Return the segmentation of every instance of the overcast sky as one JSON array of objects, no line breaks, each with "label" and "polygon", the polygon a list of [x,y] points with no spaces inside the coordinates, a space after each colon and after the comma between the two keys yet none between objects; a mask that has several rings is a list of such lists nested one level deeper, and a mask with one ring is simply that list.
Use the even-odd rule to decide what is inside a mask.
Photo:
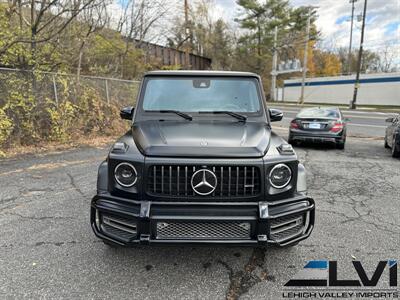
[{"label": "overcast sky", "polygon": [[[322,45],[329,48],[333,46],[348,46],[349,42],[351,7],[349,0],[289,0],[292,6],[296,7],[304,5],[319,6],[318,11],[317,27],[321,32],[323,41]],[[368,0],[365,45],[366,48],[378,50],[386,43],[400,47],[400,0]],[[235,0],[214,0],[218,8],[215,13],[223,15],[226,20],[232,21],[235,16],[237,16],[238,8]],[[355,22],[353,45],[359,46],[361,22]],[[355,15],[361,14],[363,9],[364,0],[358,0],[355,4]]]}]

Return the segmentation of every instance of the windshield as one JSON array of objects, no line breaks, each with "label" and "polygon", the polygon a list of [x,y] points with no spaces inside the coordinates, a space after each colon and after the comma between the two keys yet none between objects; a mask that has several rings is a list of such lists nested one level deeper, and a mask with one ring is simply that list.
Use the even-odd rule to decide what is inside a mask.
[{"label": "windshield", "polygon": [[257,87],[258,81],[252,78],[202,77],[185,77],[179,78],[175,77],[167,78],[156,77],[147,79],[143,101],[143,109],[146,111],[153,111],[174,110],[184,112],[212,112],[225,111],[249,113],[260,112],[260,99]]},{"label": "windshield", "polygon": [[305,109],[298,113],[297,117],[302,118],[340,118],[339,113],[337,109],[333,108],[332,109],[328,108],[308,108],[310,109]]}]

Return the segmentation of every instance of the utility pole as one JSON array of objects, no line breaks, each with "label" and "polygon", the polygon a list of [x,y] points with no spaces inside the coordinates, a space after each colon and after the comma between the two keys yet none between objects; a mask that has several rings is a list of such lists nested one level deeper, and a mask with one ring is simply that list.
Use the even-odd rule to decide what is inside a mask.
[{"label": "utility pole", "polygon": [[184,0],[184,4],[185,22],[185,30],[186,38],[185,57],[185,62],[186,68],[189,68],[189,46],[188,44],[190,31],[189,27],[188,14],[189,8],[188,4],[188,0]]},{"label": "utility pole", "polygon": [[304,96],[305,80],[307,71],[308,55],[308,47],[310,36],[310,27],[311,19],[311,15],[310,13],[307,19],[306,36],[305,44],[303,61],[302,76],[301,93],[300,98],[299,100],[300,104],[304,104]]},{"label": "utility pole", "polygon": [[353,26],[354,14],[355,6],[355,2],[359,1],[357,0],[350,0],[350,2],[352,5],[351,22],[350,38],[349,47],[348,60],[347,65],[348,63],[347,72],[349,74],[351,74],[351,69],[352,57],[351,53],[352,49],[352,42]]},{"label": "utility pole", "polygon": [[360,47],[358,55],[357,70],[356,78],[354,88],[353,100],[350,103],[349,109],[355,109],[356,107],[356,103],[359,85],[360,79],[360,74],[362,62],[363,47],[364,39],[365,24],[367,8],[367,0],[365,0],[364,5],[363,15],[362,24],[361,34]]},{"label": "utility pole", "polygon": [[275,96],[276,87],[276,83],[277,73],[276,75],[277,67],[277,61],[278,57],[277,46],[277,42],[278,28],[279,27],[275,26],[274,33],[273,56],[272,63],[272,73],[271,71],[272,76],[271,89],[270,93],[270,97],[271,101],[273,101],[277,100]]}]

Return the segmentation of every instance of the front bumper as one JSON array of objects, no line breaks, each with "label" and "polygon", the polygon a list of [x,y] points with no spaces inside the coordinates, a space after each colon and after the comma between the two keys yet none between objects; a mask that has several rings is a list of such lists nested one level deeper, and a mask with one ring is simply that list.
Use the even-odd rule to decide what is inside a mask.
[{"label": "front bumper", "polygon": [[224,244],[250,246],[265,245],[288,246],[307,238],[313,230],[315,217],[315,204],[313,199],[301,194],[289,199],[271,202],[242,202],[225,203],[215,202],[211,203],[177,202],[135,201],[117,197],[107,194],[101,194],[94,197],[91,203],[91,226],[96,236],[106,241],[123,246],[132,246],[138,244]]}]

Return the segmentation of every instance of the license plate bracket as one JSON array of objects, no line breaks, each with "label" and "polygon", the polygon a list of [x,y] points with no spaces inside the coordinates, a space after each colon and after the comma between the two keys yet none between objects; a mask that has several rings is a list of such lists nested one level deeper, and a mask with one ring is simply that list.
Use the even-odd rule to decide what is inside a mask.
[{"label": "license plate bracket", "polygon": [[309,126],[310,129],[321,129],[321,124],[319,123],[310,123]]}]

